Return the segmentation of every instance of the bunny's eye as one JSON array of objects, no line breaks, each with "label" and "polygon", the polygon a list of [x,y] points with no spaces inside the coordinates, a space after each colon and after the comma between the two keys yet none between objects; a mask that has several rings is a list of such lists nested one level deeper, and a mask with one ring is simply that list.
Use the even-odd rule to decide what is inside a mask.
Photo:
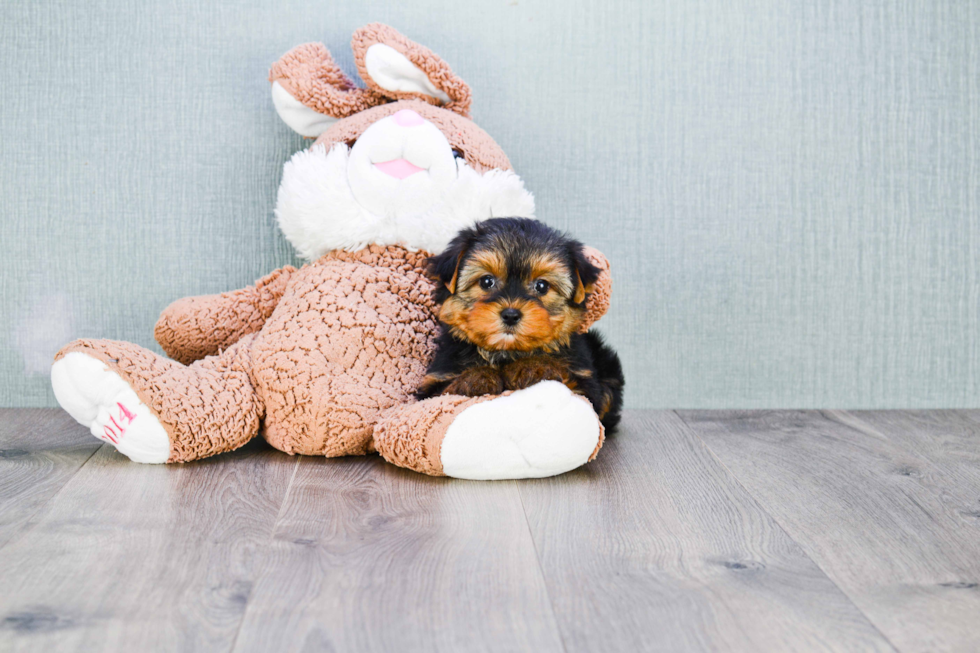
[{"label": "bunny's eye", "polygon": [[479,279],[479,283],[480,287],[485,290],[488,290],[494,287],[495,283],[495,278],[491,275],[485,275]]},{"label": "bunny's eye", "polygon": [[453,148],[453,154],[456,159],[465,159],[465,157],[463,153],[460,149],[456,148]]}]

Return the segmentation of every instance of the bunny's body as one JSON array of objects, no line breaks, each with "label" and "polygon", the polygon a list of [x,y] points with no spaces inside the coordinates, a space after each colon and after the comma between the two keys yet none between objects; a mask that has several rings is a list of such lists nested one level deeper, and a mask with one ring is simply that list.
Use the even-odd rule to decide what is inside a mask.
[{"label": "bunny's body", "polygon": [[[589,403],[553,381],[503,397],[440,396],[417,403],[413,397],[431,357],[437,328],[429,281],[424,274],[425,257],[442,249],[459,229],[491,215],[533,215],[533,200],[497,145],[467,118],[470,91],[436,56],[383,25],[369,25],[354,34],[355,58],[369,89],[358,89],[340,73],[322,45],[299,46],[272,68],[273,99],[285,121],[306,136],[320,135],[313,147],[295,155],[285,168],[276,211],[281,229],[310,264],[279,269],[248,288],[220,295],[185,298],[167,307],[157,324],[155,336],[172,361],[134,344],[104,340],[77,340],[57,354],[51,377],[60,404],[95,434],[138,462],[185,462],[239,447],[260,432],[272,446],[289,453],[336,456],[379,452],[389,461],[424,473],[472,478],[517,478],[561,473],[589,461],[601,445],[603,431]],[[588,327],[608,306],[608,262],[594,250],[591,258],[606,271],[589,303]]]}]

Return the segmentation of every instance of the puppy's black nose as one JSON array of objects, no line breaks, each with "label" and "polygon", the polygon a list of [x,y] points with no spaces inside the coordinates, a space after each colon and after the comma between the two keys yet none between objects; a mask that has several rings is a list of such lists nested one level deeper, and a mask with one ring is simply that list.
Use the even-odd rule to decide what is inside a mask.
[{"label": "puppy's black nose", "polygon": [[510,326],[516,325],[522,319],[522,314],[520,310],[513,308],[506,308],[500,312],[500,316],[505,325]]}]

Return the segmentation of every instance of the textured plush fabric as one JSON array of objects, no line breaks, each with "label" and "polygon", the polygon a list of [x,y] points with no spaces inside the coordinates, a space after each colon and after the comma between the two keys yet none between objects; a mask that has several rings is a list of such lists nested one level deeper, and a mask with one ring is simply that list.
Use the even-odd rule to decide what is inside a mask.
[{"label": "textured plush fabric", "polygon": [[250,355],[253,336],[246,336],[237,343],[217,356],[209,357],[188,367],[134,344],[110,340],[80,339],[66,345],[56,356],[56,360],[71,352],[81,352],[100,360],[125,380],[159,420],[170,438],[170,462],[186,462],[235,449],[243,445],[257,434],[264,409],[249,375],[251,367]]},{"label": "textured plush fabric", "polygon": [[217,353],[240,340],[242,336],[259,330],[272,313],[286,288],[287,282],[296,270],[291,265],[273,272],[246,288],[217,295],[189,297],[178,300],[165,309],[156,323],[154,336],[167,355],[179,362],[186,364]]},{"label": "textured plush fabric", "polygon": [[371,449],[372,430],[381,411],[408,401],[423,377],[436,328],[428,281],[423,277],[424,253],[374,246],[354,253],[334,252],[296,273],[276,310],[252,345],[253,375],[265,399],[267,410],[265,437],[273,446],[286,452],[335,456],[365,453]]},{"label": "textured plush fabric", "polygon": [[457,415],[474,404],[492,399],[488,397],[469,398],[456,395],[446,395],[431,398],[421,402],[408,404],[391,411],[377,423],[374,431],[375,445],[379,453],[387,460],[397,465],[431,475],[444,475],[440,454],[441,443],[449,426]]},{"label": "textured plush fabric", "polygon": [[295,47],[280,58],[270,69],[269,82],[278,82],[297,100],[318,112],[337,118],[343,118],[388,101],[385,96],[370,89],[359,88],[339,69],[326,47],[320,43],[309,43]]},{"label": "textured plush fabric", "polygon": [[448,64],[430,50],[408,39],[391,27],[380,23],[372,23],[356,30],[352,36],[351,45],[357,67],[368,88],[360,88],[337,66],[327,47],[320,43],[308,43],[295,47],[280,58],[272,67],[269,74],[269,82],[279,82],[294,98],[315,111],[337,118],[345,118],[371,107],[393,100],[414,100],[431,104],[441,104],[437,99],[420,93],[393,91],[382,88],[366,73],[365,56],[372,45],[383,44],[396,50],[422,71],[435,86],[451,99],[442,107],[468,118],[472,98],[469,86],[452,72]]},{"label": "textured plush fabric", "polygon": [[[395,464],[431,475],[444,475],[440,453],[441,445],[448,429],[458,415],[473,405],[494,399],[490,396],[470,398],[453,395],[444,395],[431,398],[421,402],[408,404],[389,411],[376,425],[374,433],[376,449],[387,460]],[[605,440],[605,430],[599,422],[599,439],[588,461],[595,459]],[[512,394],[509,390],[501,396]]]},{"label": "textured plush fabric", "polygon": [[416,99],[438,105],[438,101],[433,98],[415,93],[390,91],[382,88],[375,83],[367,73],[365,58],[368,48],[375,44],[382,43],[394,49],[406,57],[422,71],[437,88],[447,94],[451,100],[442,107],[468,118],[472,101],[470,87],[454,73],[446,62],[428,48],[406,38],[391,26],[378,23],[372,23],[356,30],[353,35],[351,45],[359,73],[371,90],[395,99]]},{"label": "textured plush fabric", "polygon": [[[171,439],[171,462],[186,462],[239,447],[260,432],[271,445],[284,452],[334,457],[378,451],[393,463],[429,474],[442,475],[438,446],[453,417],[478,400],[462,397],[438,397],[414,404],[413,396],[431,357],[437,327],[431,282],[425,275],[426,252],[374,245],[356,252],[334,251],[298,270],[287,268],[274,272],[248,288],[212,296],[186,298],[172,304],[162,314],[156,328],[165,349],[179,362],[167,359],[137,345],[107,340],[77,340],[62,348],[56,359],[76,350],[98,358],[123,377],[161,422]],[[589,299],[588,315],[598,318],[609,304],[609,283],[603,280]],[[602,265],[602,254],[594,253],[593,260]]]}]

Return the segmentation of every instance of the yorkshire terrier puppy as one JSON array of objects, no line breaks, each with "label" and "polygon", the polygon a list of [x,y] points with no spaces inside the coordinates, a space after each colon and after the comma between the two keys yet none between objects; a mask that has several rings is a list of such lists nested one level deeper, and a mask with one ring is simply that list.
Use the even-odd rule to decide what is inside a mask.
[{"label": "yorkshire terrier puppy", "polygon": [[624,381],[620,360],[594,330],[579,334],[587,299],[600,272],[585,256],[582,244],[537,221],[523,218],[494,218],[459,232],[444,252],[428,260],[429,275],[438,282],[433,297],[439,308],[440,330],[435,357],[416,396],[422,398],[445,394],[476,396],[522,389],[544,380],[556,380],[589,400],[606,429],[613,429],[619,421]]}]

